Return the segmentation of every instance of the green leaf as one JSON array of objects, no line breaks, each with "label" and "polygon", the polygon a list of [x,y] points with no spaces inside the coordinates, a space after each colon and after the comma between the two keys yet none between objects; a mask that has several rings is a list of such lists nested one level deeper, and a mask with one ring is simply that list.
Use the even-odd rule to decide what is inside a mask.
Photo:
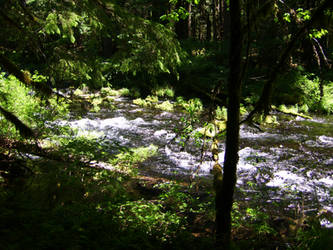
[{"label": "green leaf", "polygon": [[73,34],[70,34],[70,39],[71,43],[75,43],[75,39],[76,40]]},{"label": "green leaf", "polygon": [[283,18],[286,22],[290,23],[291,22],[291,18],[289,13],[284,13]]},{"label": "green leaf", "polygon": [[165,66],[161,60],[158,60],[158,63],[160,68],[163,72],[170,73],[170,72]]}]

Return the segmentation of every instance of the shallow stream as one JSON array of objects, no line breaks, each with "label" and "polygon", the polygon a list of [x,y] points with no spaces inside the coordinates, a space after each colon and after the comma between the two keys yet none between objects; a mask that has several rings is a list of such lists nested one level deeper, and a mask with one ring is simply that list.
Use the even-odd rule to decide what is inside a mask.
[{"label": "shallow stream", "polygon": [[[291,208],[297,204],[306,204],[305,212],[318,211],[327,211],[333,215],[333,120],[329,118],[317,118],[312,120],[297,119],[283,122],[278,126],[266,129],[264,133],[254,128],[242,126],[241,131],[237,187],[247,193],[260,193],[266,202],[288,201]],[[212,178],[210,171],[214,163],[211,159],[211,153],[208,151],[201,155],[201,150],[191,139],[184,147],[180,145],[175,129],[181,126],[180,117],[186,115],[179,112],[167,112],[159,110],[139,107],[126,98],[119,98],[114,101],[118,109],[112,111],[102,110],[98,113],[88,113],[80,119],[72,119],[68,124],[82,131],[103,132],[107,142],[129,147],[145,147],[153,144],[159,147],[158,154],[150,158],[139,166],[141,173],[158,176],[192,176],[197,172],[202,178]],[[224,157],[224,146],[222,141],[219,150],[219,158],[222,166]],[[323,225],[329,227],[333,227],[332,223],[324,220]]]}]

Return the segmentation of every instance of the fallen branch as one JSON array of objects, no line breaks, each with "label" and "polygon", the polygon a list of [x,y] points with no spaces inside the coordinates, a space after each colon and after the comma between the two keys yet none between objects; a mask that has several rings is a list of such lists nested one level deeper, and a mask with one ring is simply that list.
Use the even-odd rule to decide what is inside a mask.
[{"label": "fallen branch", "polygon": [[303,118],[312,120],[313,118],[310,116],[303,114],[295,112],[289,111],[284,111],[275,107],[271,107],[271,109],[277,112],[282,113],[284,114],[293,116],[297,117],[301,117]]}]

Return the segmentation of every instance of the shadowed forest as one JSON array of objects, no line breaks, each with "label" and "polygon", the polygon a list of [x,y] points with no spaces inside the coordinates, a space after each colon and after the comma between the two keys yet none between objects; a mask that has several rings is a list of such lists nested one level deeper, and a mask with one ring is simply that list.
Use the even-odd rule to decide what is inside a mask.
[{"label": "shadowed forest", "polygon": [[0,249],[332,249],[333,239],[333,0],[100,0],[0,0]]}]

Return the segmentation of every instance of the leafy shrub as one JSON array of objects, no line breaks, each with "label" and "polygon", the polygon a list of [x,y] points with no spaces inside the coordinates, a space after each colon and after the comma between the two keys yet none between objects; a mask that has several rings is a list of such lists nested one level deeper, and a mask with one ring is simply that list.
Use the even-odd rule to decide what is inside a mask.
[{"label": "leafy shrub", "polygon": [[202,112],[203,110],[203,106],[202,101],[198,98],[191,99],[186,102],[182,97],[178,97],[180,98],[177,98],[177,104],[183,108],[190,114],[198,114]]},{"label": "leafy shrub", "polygon": [[216,110],[216,119],[221,120],[227,120],[227,108],[218,106]]},{"label": "leafy shrub", "polygon": [[306,104],[309,108],[312,111],[316,111],[319,109],[320,99],[319,78],[315,78],[312,80],[307,77],[308,76],[303,75],[301,77],[300,75],[297,84],[301,92],[301,100],[300,104]]},{"label": "leafy shrub", "polygon": [[171,111],[169,112],[173,111],[173,103],[172,105],[169,101],[165,101],[160,104],[158,104],[157,103],[156,108],[166,111]]},{"label": "leafy shrub", "polygon": [[166,97],[173,98],[174,96],[174,90],[172,88],[168,87],[161,87],[153,91],[153,94],[159,97]]},{"label": "leafy shrub", "polygon": [[[276,89],[274,98],[276,103],[281,104],[290,104],[294,105],[296,104],[301,107],[298,111],[308,112],[306,111],[318,112],[331,113],[333,109],[333,101],[332,103],[333,95],[333,84],[329,81],[326,85],[319,77],[315,77],[314,74],[310,74],[300,71],[292,71],[279,77]],[[323,95],[321,98],[320,88],[320,84],[323,84]]]},{"label": "leafy shrub", "polygon": [[133,101],[134,104],[145,107],[149,106],[149,104],[146,100],[139,98],[135,99]]},{"label": "leafy shrub", "polygon": [[158,100],[158,96],[150,96],[150,95],[146,97],[146,101],[152,103],[156,103],[160,100]]},{"label": "leafy shrub", "polygon": [[100,91],[101,95],[102,96],[115,96],[119,94],[118,91],[114,90],[109,87],[103,87],[103,89],[102,87]]},{"label": "leafy shrub", "polygon": [[324,87],[324,95],[322,99],[321,106],[322,104],[322,109],[329,114],[332,114],[333,112],[333,82],[331,82],[325,86]]}]

